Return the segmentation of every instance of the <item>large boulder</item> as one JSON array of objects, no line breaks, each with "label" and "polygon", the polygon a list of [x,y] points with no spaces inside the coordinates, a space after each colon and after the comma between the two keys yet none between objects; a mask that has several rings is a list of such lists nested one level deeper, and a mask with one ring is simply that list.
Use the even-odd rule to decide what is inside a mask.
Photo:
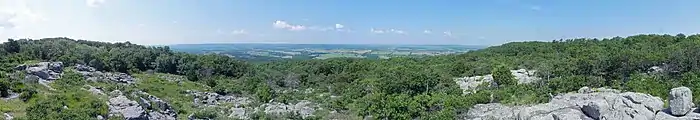
[{"label": "large boulder", "polygon": [[314,116],[313,114],[318,106],[317,106],[310,102],[311,101],[302,100],[295,104],[286,104],[275,102],[270,103],[266,103],[260,106],[263,110],[264,113],[271,115],[283,115],[288,114],[299,115],[303,118],[305,119],[309,117]]},{"label": "large boulder", "polygon": [[29,64],[20,65],[14,68],[18,70],[23,70],[29,75],[34,75],[44,80],[54,80],[59,79],[61,74],[63,71],[63,63],[61,62],[39,62],[41,63]]},{"label": "large boulder", "polygon": [[683,116],[675,116],[670,113],[671,111],[670,109],[666,109],[657,113],[656,114],[654,120],[700,120],[700,113],[697,113],[697,111],[693,112],[690,112]]},{"label": "large boulder", "polygon": [[121,92],[117,91],[113,91],[112,94],[117,96],[109,99],[108,104],[110,116],[119,115],[120,115],[129,120],[143,120],[148,119],[147,115],[143,108],[136,101],[130,100],[125,96],[121,95]]},{"label": "large boulder", "polygon": [[[497,84],[492,80],[494,79],[492,75],[488,74],[489,75],[479,76],[465,77],[459,78],[455,78],[454,80],[459,86],[463,91],[463,94],[470,94],[475,92],[480,88],[477,88],[481,86],[488,87],[494,86]],[[517,69],[519,70],[510,70],[511,73],[518,82],[518,84],[526,84],[531,83],[535,81],[541,80],[541,78],[536,77],[535,70]]]},{"label": "large boulder", "polygon": [[692,102],[692,93],[690,89],[686,87],[680,87],[676,88],[673,88],[669,94],[669,101],[670,113],[673,115],[679,116],[686,115],[691,109],[694,105]]},{"label": "large boulder", "polygon": [[509,107],[498,104],[485,104],[475,105],[462,119],[513,119],[554,120],[561,119],[568,120],[570,119],[577,120],[651,120],[655,118],[656,112],[661,110],[664,103],[660,98],[645,94],[626,92],[621,94],[619,90],[600,88],[595,89],[585,88],[581,88],[578,93],[569,93],[556,96],[551,99],[549,103],[540,104],[528,106],[519,106]]}]

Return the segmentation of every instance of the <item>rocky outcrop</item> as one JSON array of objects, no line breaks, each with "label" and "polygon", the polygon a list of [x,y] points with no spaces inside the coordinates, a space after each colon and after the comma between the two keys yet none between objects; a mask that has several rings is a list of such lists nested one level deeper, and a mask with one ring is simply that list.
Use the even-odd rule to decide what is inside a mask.
[{"label": "rocky outcrop", "polygon": [[670,113],[673,115],[678,116],[682,116],[687,114],[691,109],[694,105],[692,102],[692,93],[690,89],[686,87],[680,87],[678,88],[673,88],[669,94],[669,101]]},{"label": "rocky outcrop", "polygon": [[260,106],[266,114],[273,115],[283,115],[287,114],[298,115],[305,119],[309,117],[314,116],[313,113],[317,110],[314,108],[318,108],[318,106],[317,106],[311,102],[306,100],[302,100],[295,104],[285,104],[276,102],[268,103],[264,104]]},{"label": "rocky outcrop", "polygon": [[143,120],[148,119],[147,115],[143,108],[140,106],[138,102],[129,99],[125,96],[119,90],[115,90],[110,93],[112,97],[109,99],[108,104],[110,116],[120,115],[127,119],[128,120]]},{"label": "rocky outcrop", "polygon": [[[464,94],[468,94],[476,92],[477,91],[479,86],[487,86],[485,87],[495,86],[496,82],[493,82],[493,76],[490,74],[482,76],[462,77],[464,78],[456,78],[454,79],[455,81],[463,91]],[[540,80],[541,78],[536,77],[535,70],[517,69],[519,70],[511,70],[511,74],[518,80],[518,84],[525,84]]]},{"label": "rocky outcrop", "polygon": [[76,71],[81,74],[87,79],[85,80],[96,81],[109,81],[119,83],[128,84],[132,84],[136,82],[135,78],[125,73],[117,73],[105,72],[105,73],[98,71],[96,71],[96,69],[92,67],[78,64],[77,66],[76,64]]},{"label": "rocky outcrop", "polygon": [[194,105],[215,106],[221,104],[231,104],[236,107],[240,107],[241,106],[250,104],[252,101],[247,97],[238,96],[226,95],[221,95],[216,93],[208,92],[201,92],[189,90],[185,91],[190,95],[194,97]]},{"label": "rocky outcrop", "polygon": [[5,119],[6,120],[10,120],[14,119],[14,117],[8,113],[4,113]]},{"label": "rocky outcrop", "polygon": [[[662,110],[664,103],[661,98],[645,94],[629,92],[620,93],[619,90],[599,88],[595,89],[585,87],[580,89],[578,93],[569,93],[556,96],[548,103],[533,105],[511,107],[502,105],[498,103],[482,104],[476,105],[465,114],[467,115],[461,115],[462,119],[475,120],[507,120],[514,119],[551,120],[641,120],[666,119],[675,119],[679,116],[674,116],[665,112],[670,110]],[[682,117],[692,119],[696,113],[691,112],[690,116],[684,116]]]},{"label": "rocky outcrop", "polygon": [[139,98],[141,101],[141,106],[144,106],[148,111],[148,118],[154,120],[174,120],[178,117],[176,112],[170,104],[155,96],[154,96],[142,91],[140,91],[137,93],[143,96],[146,96],[146,98],[140,97]]},{"label": "rocky outcrop", "polygon": [[63,63],[61,62],[39,62],[41,63],[29,64],[23,64],[16,67],[15,66],[15,70],[20,70],[24,71],[29,75],[33,75],[38,77],[43,80],[53,80],[60,79],[60,76],[63,71]]},{"label": "rocky outcrop", "polygon": [[97,88],[90,85],[84,85],[88,87],[88,89],[85,89],[88,91],[92,93],[92,94],[99,95],[105,95],[101,88]]}]

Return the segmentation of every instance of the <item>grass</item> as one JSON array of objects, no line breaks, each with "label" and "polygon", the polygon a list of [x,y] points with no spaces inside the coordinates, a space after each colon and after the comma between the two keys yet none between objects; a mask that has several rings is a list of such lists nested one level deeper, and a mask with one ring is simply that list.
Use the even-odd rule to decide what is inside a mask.
[{"label": "grass", "polygon": [[157,76],[162,74],[155,74],[151,75],[145,74],[138,74],[133,76],[140,79],[136,84],[136,88],[143,91],[160,98],[169,103],[176,109],[178,113],[178,117],[182,119],[186,119],[188,115],[199,110],[194,107],[192,102],[194,98],[191,96],[187,96],[186,90],[208,91],[208,87],[197,83],[185,80],[179,82],[165,80]]},{"label": "grass", "polygon": [[0,100],[0,117],[5,117],[3,113],[9,113],[15,117],[22,117],[26,115],[25,111],[28,105],[24,102],[19,99],[12,99],[10,100]]}]

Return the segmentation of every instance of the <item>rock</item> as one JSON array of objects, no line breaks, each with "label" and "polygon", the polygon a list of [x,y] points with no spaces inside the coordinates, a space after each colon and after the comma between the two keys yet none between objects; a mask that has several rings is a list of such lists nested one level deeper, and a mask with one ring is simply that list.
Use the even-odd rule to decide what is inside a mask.
[{"label": "rock", "polygon": [[230,113],[228,117],[232,118],[241,119],[249,119],[246,113],[246,112],[245,108],[236,108],[234,107],[229,110]]},{"label": "rock", "polygon": [[[495,86],[495,82],[493,82],[493,76],[490,74],[482,76],[462,77],[464,78],[455,78],[454,80],[459,86],[463,91],[463,94],[470,94],[475,92],[477,91],[479,86],[483,86],[488,87]],[[535,81],[541,80],[541,78],[536,77],[535,70],[517,69],[519,70],[510,70],[511,74],[514,76],[517,81],[518,79],[518,84],[526,84],[531,83]]]},{"label": "rock", "polygon": [[482,120],[480,119],[487,120],[511,120],[516,119],[515,113],[514,113],[512,108],[498,103],[491,103],[489,104],[478,104],[472,107],[463,118],[463,119],[470,120]]},{"label": "rock", "polygon": [[8,113],[4,113],[5,119],[6,120],[11,120],[15,118],[12,116],[12,115]]},{"label": "rock", "polygon": [[93,87],[94,86],[86,85],[87,86],[90,88],[87,90],[96,95],[105,95],[103,91],[101,89]]},{"label": "rock", "polygon": [[655,112],[659,111],[663,109],[664,103],[662,99],[661,98],[652,96],[648,94],[644,94],[631,92],[626,92],[621,94],[619,94],[626,98],[630,100],[632,102],[636,104],[640,104],[645,106],[644,107],[651,111]]},{"label": "rock", "polygon": [[32,75],[38,76],[40,78],[46,80],[54,80],[59,79],[61,74],[63,70],[63,63],[61,62],[42,62],[34,64],[29,64],[21,65],[14,68],[20,70],[24,70],[27,74]]},{"label": "rock", "polygon": [[576,92],[581,93],[592,93],[593,91],[591,88],[587,87],[583,87],[581,88]]},{"label": "rock", "polygon": [[112,98],[110,98],[108,104],[109,109],[109,113],[112,115],[119,114],[123,116],[125,118],[129,120],[138,119],[147,119],[146,113],[145,112],[139,104],[135,101],[129,100],[126,96],[120,95],[119,96]]},{"label": "rock", "polygon": [[305,100],[303,100],[294,105],[294,110],[300,115],[304,118],[311,116],[315,116],[312,114],[316,111],[315,110],[312,106],[313,106],[313,103],[309,101]]},{"label": "rock", "polygon": [[104,120],[104,117],[102,115],[98,115],[97,114],[96,119],[100,120]]},{"label": "rock", "polygon": [[141,99],[142,106],[143,106],[150,110],[148,111],[149,115],[148,114],[149,119],[164,120],[173,120],[177,118],[177,114],[173,107],[168,103],[157,97],[142,91],[138,91],[137,93],[148,97],[145,100],[143,97],[139,97],[140,101]]},{"label": "rock", "polygon": [[75,68],[77,71],[86,72],[94,72],[97,70],[94,68],[86,65],[78,64],[75,66]]},{"label": "rock", "polygon": [[293,105],[289,105],[281,103],[276,102],[268,103],[262,105],[259,107],[263,108],[265,113],[268,114],[274,115],[295,114],[300,115],[301,117],[305,119],[308,117],[314,116],[313,114],[315,111],[314,107],[315,108],[319,107],[314,105],[309,101],[303,100]]},{"label": "rock", "polygon": [[194,104],[197,105],[213,106],[221,104],[231,104],[235,107],[238,107],[250,104],[252,101],[247,97],[238,96],[230,95],[221,95],[216,93],[208,92],[200,92],[188,90],[189,91],[185,91],[190,95],[194,96]]},{"label": "rock", "polygon": [[684,116],[675,116],[670,113],[671,111],[670,109],[666,109],[664,110],[659,112],[655,114],[655,116],[654,120],[696,120],[700,119],[700,113],[694,112],[690,112]]},{"label": "rock", "polygon": [[681,116],[687,114],[691,109],[694,105],[692,102],[692,93],[690,89],[686,87],[679,87],[677,88],[673,88],[669,94],[669,101],[670,113],[673,115],[677,116]]},{"label": "rock", "polygon": [[462,115],[464,119],[472,119],[476,120],[491,119],[512,119],[555,120],[560,119],[589,120],[593,119],[598,120],[653,120],[657,111],[662,110],[663,102],[660,98],[651,96],[646,94],[634,93],[629,92],[621,93],[617,90],[600,88],[594,90],[586,87],[579,89],[579,93],[569,93],[555,96],[547,103],[528,106],[519,106],[509,107],[498,104],[478,104],[468,111],[466,115]]}]

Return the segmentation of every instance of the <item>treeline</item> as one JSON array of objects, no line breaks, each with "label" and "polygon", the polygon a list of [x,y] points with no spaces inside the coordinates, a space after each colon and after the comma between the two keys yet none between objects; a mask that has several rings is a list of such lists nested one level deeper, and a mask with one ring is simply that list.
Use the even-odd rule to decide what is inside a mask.
[{"label": "treeline", "polygon": [[[400,119],[453,119],[473,105],[479,103],[498,102],[512,104],[526,104],[547,102],[549,95],[574,91],[583,86],[596,87],[606,87],[652,94],[656,96],[665,96],[670,88],[678,86],[686,86],[700,93],[700,35],[680,35],[643,35],[598,39],[580,39],[554,40],[550,42],[514,42],[457,55],[448,55],[419,58],[394,58],[383,60],[341,58],[322,60],[295,60],[260,63],[247,63],[226,56],[216,55],[196,55],[173,52],[167,47],[149,47],[127,43],[112,43],[96,42],[63,38],[50,38],[38,40],[10,40],[2,44],[3,48],[0,52],[0,80],[16,65],[29,61],[64,61],[67,65],[85,64],[107,71],[137,73],[152,70],[158,72],[185,75],[189,80],[203,83],[213,88],[215,92],[222,94],[236,94],[252,96],[262,103],[272,101],[292,103],[303,99],[312,100],[337,113],[355,116],[371,116],[375,118]],[[499,87],[487,88],[471,95],[464,95],[452,78],[487,74],[494,74]],[[507,69],[534,69],[543,80],[531,84],[517,85],[507,76]],[[312,91],[310,96],[307,91]]]}]

